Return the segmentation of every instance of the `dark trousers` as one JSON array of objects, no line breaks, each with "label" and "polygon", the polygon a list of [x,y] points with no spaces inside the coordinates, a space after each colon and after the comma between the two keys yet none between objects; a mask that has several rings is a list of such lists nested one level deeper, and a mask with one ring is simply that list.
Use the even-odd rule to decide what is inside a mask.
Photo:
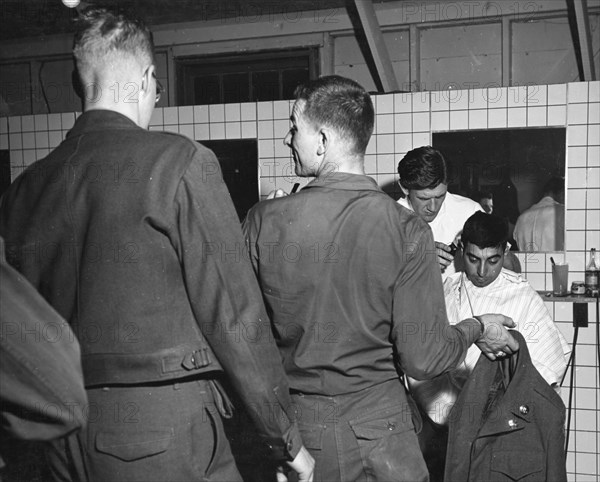
[{"label": "dark trousers", "polygon": [[331,397],[295,393],[292,397],[300,430],[306,447],[315,459],[315,482],[363,482],[428,481],[428,475],[413,426],[411,409],[407,401],[403,385],[396,379],[357,393]]},{"label": "dark trousers", "polygon": [[422,428],[418,434],[419,444],[429,471],[431,482],[443,482],[444,478],[445,465],[448,437],[448,427],[439,425],[432,421],[426,414],[421,412]]},{"label": "dark trousers", "polygon": [[107,387],[88,390],[89,406],[87,428],[82,433],[53,443],[49,454],[49,460],[55,480],[68,481],[202,481],[237,482],[241,480],[225,435],[212,383],[204,379],[176,383],[121,387]]}]

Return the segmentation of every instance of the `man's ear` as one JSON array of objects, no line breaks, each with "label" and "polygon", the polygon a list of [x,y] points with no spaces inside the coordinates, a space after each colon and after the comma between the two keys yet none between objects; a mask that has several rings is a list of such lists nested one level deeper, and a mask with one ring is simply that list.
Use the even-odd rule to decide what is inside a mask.
[{"label": "man's ear", "polygon": [[404,194],[405,197],[408,197],[409,193],[409,190],[404,187],[401,183],[400,181],[399,184],[399,185],[401,189]]},{"label": "man's ear", "polygon": [[[151,78],[154,73],[155,69],[154,65],[149,65],[144,71],[142,78],[142,82],[140,88],[140,95],[146,96],[151,94],[150,90],[151,82]],[[155,96],[157,94],[151,93]]]},{"label": "man's ear", "polygon": [[333,133],[330,129],[326,127],[322,127],[318,133],[318,139],[317,154],[320,156],[324,155],[328,148],[332,138]]}]

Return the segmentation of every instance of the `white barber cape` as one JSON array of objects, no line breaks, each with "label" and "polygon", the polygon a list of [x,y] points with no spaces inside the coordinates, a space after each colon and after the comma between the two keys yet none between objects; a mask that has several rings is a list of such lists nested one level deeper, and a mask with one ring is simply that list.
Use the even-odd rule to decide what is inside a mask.
[{"label": "white barber cape", "polygon": [[[445,280],[444,289],[448,317],[451,324],[456,324],[465,319],[477,315],[496,313],[511,317],[516,324],[516,329],[525,337],[533,365],[550,385],[559,384],[564,374],[571,350],[564,337],[555,325],[542,299],[526,280],[520,275],[503,268],[495,282],[483,288],[478,288],[470,282],[464,273],[456,273]],[[473,344],[469,349],[464,362],[452,371],[428,381],[419,381],[409,378],[409,384],[414,398],[433,421],[439,424],[446,424],[452,407],[481,354],[480,348]]]}]

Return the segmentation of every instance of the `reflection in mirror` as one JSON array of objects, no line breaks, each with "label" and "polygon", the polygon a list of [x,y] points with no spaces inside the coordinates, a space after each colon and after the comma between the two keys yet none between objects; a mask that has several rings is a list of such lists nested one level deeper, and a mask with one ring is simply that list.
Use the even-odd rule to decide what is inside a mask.
[{"label": "reflection in mirror", "polygon": [[448,191],[472,198],[481,204],[483,209],[507,219],[510,227],[512,249],[522,251],[564,251],[564,223],[565,205],[564,196],[566,129],[561,127],[542,128],[497,129],[442,132],[433,132],[432,145],[443,153],[448,165]]}]

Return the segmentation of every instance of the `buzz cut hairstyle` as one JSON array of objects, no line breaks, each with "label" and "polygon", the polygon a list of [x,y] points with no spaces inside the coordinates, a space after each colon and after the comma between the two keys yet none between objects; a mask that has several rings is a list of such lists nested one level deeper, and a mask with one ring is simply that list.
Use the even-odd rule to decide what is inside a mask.
[{"label": "buzz cut hairstyle", "polygon": [[465,222],[461,236],[461,241],[464,247],[469,243],[473,244],[481,249],[490,248],[497,248],[506,249],[509,234],[508,231],[508,225],[507,220],[493,214],[477,211]]},{"label": "buzz cut hairstyle", "polygon": [[370,96],[362,86],[353,80],[340,76],[335,75],[331,76],[325,76],[297,87],[295,93],[296,99],[305,101],[303,114],[310,123],[332,127],[345,139],[351,143],[355,154],[364,154],[373,131],[374,125],[374,107]]},{"label": "buzz cut hairstyle", "polygon": [[80,75],[95,66],[101,65],[109,59],[114,60],[114,56],[121,56],[125,59],[131,56],[154,65],[154,46],[151,32],[142,20],[124,13],[114,12],[105,8],[89,7],[81,13],[76,25],[73,48],[73,53]]},{"label": "buzz cut hairstyle", "polygon": [[447,184],[448,175],[446,162],[444,157],[440,151],[430,146],[421,146],[410,151],[401,159],[398,165],[398,171],[400,183],[406,190],[419,190],[436,188],[440,183]]}]

